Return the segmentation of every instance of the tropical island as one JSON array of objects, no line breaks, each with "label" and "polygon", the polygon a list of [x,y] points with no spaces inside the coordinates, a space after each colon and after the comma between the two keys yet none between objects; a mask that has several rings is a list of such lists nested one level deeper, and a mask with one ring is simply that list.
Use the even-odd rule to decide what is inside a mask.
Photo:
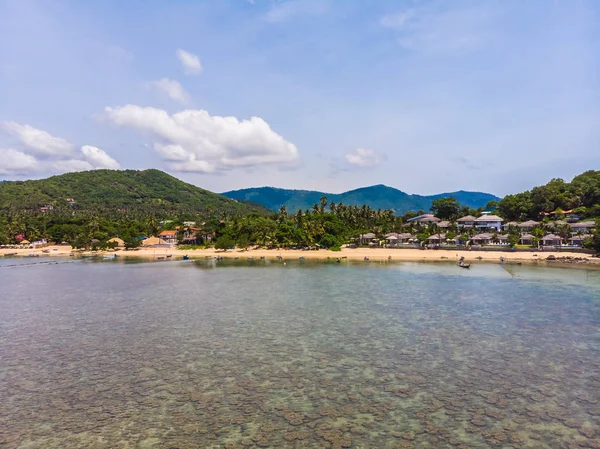
[{"label": "tropical island", "polygon": [[[159,170],[94,170],[56,176],[41,180],[0,182],[0,242],[2,254],[27,254],[55,245],[82,251],[151,251],[153,255],[178,249],[186,252],[214,250],[233,253],[250,250],[330,250],[332,254],[340,251],[360,257],[369,257],[365,250],[398,249],[418,251],[426,249],[468,250],[474,254],[486,251],[548,251],[587,255],[600,251],[600,234],[598,224],[600,213],[600,171],[588,171],[567,182],[558,178],[528,191],[489,201],[484,205],[476,208],[461,204],[455,197],[433,197],[428,210],[409,210],[400,215],[393,209],[375,209],[368,205],[336,203],[323,196],[311,208],[289,211],[283,203],[276,212],[260,204],[232,199],[183,182]],[[403,258],[409,251],[374,253],[379,256]]]}]

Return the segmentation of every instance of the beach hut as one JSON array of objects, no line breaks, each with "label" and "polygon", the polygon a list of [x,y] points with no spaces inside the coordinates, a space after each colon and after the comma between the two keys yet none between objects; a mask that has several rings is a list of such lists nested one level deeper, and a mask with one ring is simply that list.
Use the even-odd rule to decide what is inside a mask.
[{"label": "beach hut", "polygon": [[431,244],[441,244],[444,240],[445,242],[445,235],[447,234],[441,233],[437,234],[434,234],[427,238],[428,243]]},{"label": "beach hut", "polygon": [[116,237],[108,240],[108,243],[116,243],[118,248],[124,248],[125,246],[125,242],[121,239]]},{"label": "beach hut", "polygon": [[385,238],[386,244],[389,247],[393,247],[397,245],[398,239],[397,235],[390,235]]},{"label": "beach hut", "polygon": [[145,247],[151,247],[159,245],[165,245],[169,244],[165,241],[157,237],[149,237],[141,242],[142,246]]},{"label": "beach hut", "polygon": [[376,237],[377,236],[373,233],[366,233],[360,235],[357,243],[360,245],[367,244],[371,244]]},{"label": "beach hut", "polygon": [[487,245],[491,243],[492,235],[493,234],[487,233],[483,233],[475,235],[471,239],[471,240],[474,244],[483,245]]},{"label": "beach hut", "polygon": [[562,238],[553,234],[548,234],[541,239],[543,245],[546,246],[560,246],[562,243]]},{"label": "beach hut", "polygon": [[412,239],[414,239],[414,237],[412,234],[408,233],[401,233],[397,235],[398,239],[398,243],[407,243]]},{"label": "beach hut", "polygon": [[520,238],[519,243],[523,245],[532,245],[533,239],[534,238],[532,234],[526,233],[524,234],[522,234]]}]

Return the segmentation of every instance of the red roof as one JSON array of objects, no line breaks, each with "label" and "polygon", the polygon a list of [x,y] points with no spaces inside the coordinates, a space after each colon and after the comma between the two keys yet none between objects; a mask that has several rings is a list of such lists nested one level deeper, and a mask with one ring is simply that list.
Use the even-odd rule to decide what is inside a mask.
[{"label": "red roof", "polygon": [[159,233],[159,237],[162,236],[176,236],[176,231],[174,230],[164,230]]}]

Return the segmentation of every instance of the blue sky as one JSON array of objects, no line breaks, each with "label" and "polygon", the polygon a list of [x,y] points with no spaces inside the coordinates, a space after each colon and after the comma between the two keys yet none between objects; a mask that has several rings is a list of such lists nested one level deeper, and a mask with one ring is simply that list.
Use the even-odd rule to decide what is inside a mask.
[{"label": "blue sky", "polygon": [[0,0],[0,179],[40,178],[52,173],[97,168],[158,168],[212,191],[267,185],[338,192],[379,182],[413,193],[429,194],[461,189],[487,191],[500,195],[520,191],[559,176],[567,180],[586,169],[600,169],[600,3],[593,0],[469,1],[381,1],[375,2],[312,0],[264,1],[62,1]]}]

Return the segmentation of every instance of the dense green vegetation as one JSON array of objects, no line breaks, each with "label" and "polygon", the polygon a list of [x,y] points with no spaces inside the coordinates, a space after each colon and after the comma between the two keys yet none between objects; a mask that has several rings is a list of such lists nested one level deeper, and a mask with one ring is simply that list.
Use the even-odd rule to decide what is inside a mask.
[{"label": "dense green vegetation", "polygon": [[[12,244],[24,238],[30,241],[45,239],[54,242],[66,242],[78,248],[105,248],[110,246],[108,240],[114,237],[122,238],[130,249],[139,246],[143,237],[156,235],[163,229],[179,229],[178,238],[182,243],[186,220],[195,222],[193,243],[202,245],[209,243],[220,249],[258,245],[285,247],[318,247],[336,249],[364,233],[373,232],[380,238],[390,232],[411,232],[421,242],[441,231],[435,223],[419,227],[406,223],[408,219],[425,212],[417,209],[398,217],[393,209],[374,209],[365,204],[361,205],[339,203],[322,196],[310,208],[289,212],[286,206],[282,206],[277,213],[269,211],[261,206],[238,202],[182,182],[158,170],[134,171],[99,170],[63,175],[37,181],[0,183],[0,244]],[[587,219],[600,216],[600,172],[591,171],[578,176],[570,184],[558,179],[518,195],[510,195],[498,202],[493,199],[474,210],[453,197],[433,198],[430,210],[441,219],[452,221],[464,215],[478,216],[484,208],[494,209],[507,220],[541,219],[539,212],[573,208]],[[568,225],[557,225],[548,217],[532,231],[534,243],[552,231],[567,241],[572,231]],[[445,230],[447,238],[468,241],[477,229],[458,230],[454,224]],[[517,244],[520,237],[519,228],[510,227],[508,243]],[[597,231],[591,243],[600,252],[600,235]],[[68,204],[67,198],[75,199],[75,204]]]},{"label": "dense green vegetation", "polygon": [[396,215],[401,215],[409,211],[429,210],[433,201],[440,198],[453,197],[463,205],[476,209],[485,206],[488,202],[500,199],[493,195],[485,193],[460,191],[429,196],[411,195],[396,189],[382,185],[377,185],[353,190],[339,194],[334,194],[315,191],[281,189],[270,187],[252,188],[226,192],[222,195],[241,201],[250,201],[264,206],[276,212],[281,206],[285,206],[288,211],[293,212],[310,208],[313,204],[318,203],[321,197],[325,196],[331,201],[348,205],[356,205],[360,207],[364,204],[374,209],[393,210]]},{"label": "dense green vegetation", "polygon": [[[202,214],[209,215],[213,213],[230,215],[268,212],[261,206],[241,203],[184,182],[159,170],[151,169],[143,171],[127,170],[99,170],[69,173],[40,180],[5,182],[0,184],[0,210],[38,212],[41,207],[49,206],[58,211],[76,210],[87,211],[94,209],[100,211],[105,210],[111,213],[116,211],[158,215],[166,214]],[[76,202],[72,205],[67,203],[68,197]]]},{"label": "dense green vegetation", "polygon": [[590,170],[575,177],[570,183],[560,179],[553,179],[545,185],[536,187],[528,191],[504,197],[499,203],[499,214],[509,220],[517,220],[522,221],[530,219],[539,220],[541,212],[552,212],[558,210],[571,210],[587,217],[600,217],[600,171]]}]

